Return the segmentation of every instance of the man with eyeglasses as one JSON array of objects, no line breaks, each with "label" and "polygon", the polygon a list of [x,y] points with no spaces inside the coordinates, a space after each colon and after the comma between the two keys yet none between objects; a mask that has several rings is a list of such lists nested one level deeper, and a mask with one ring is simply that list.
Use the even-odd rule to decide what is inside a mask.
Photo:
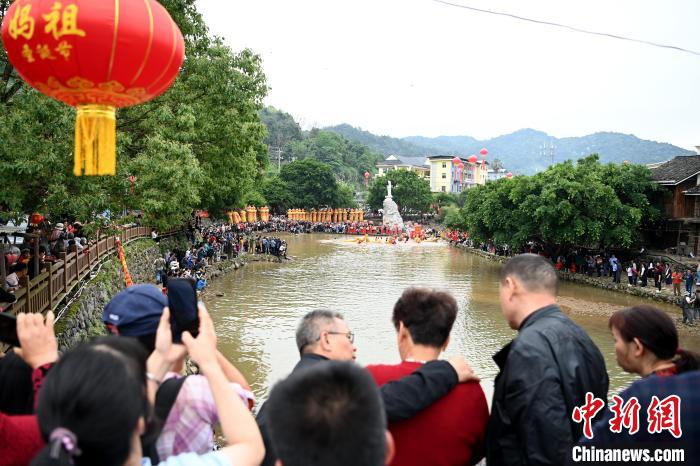
[{"label": "man with eyeglasses", "polygon": [[[388,421],[393,422],[410,419],[451,391],[458,383],[478,379],[462,357],[453,357],[446,361],[432,361],[423,365],[414,372],[400,379],[388,383],[379,388]],[[341,314],[327,310],[314,310],[305,315],[297,328],[296,337],[297,347],[300,353],[300,360],[293,369],[292,374],[325,361],[355,361],[357,349],[354,344],[354,336]],[[261,406],[257,419],[265,444],[266,454],[262,466],[274,466],[277,458],[269,437],[266,403]]]}]

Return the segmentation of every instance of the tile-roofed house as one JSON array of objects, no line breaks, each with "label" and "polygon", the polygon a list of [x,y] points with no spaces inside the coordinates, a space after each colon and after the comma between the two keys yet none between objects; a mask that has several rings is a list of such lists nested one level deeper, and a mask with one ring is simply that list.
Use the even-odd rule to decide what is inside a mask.
[{"label": "tile-roofed house", "polygon": [[692,251],[697,255],[700,250],[700,148],[698,148],[698,154],[690,156],[679,156],[665,162],[654,164],[649,166],[652,173],[652,180],[659,184],[668,194],[662,192],[665,222],[662,228],[657,231],[656,237],[658,242],[655,246],[684,255]]},{"label": "tile-roofed house", "polygon": [[378,176],[382,176],[392,170],[400,169],[417,172],[422,177],[428,179],[430,175],[430,166],[427,162],[427,157],[411,157],[394,155],[390,155],[383,161],[376,164],[378,171]]},{"label": "tile-roofed house", "polygon": [[664,185],[676,185],[700,174],[700,155],[694,155],[690,156],[679,156],[650,168],[652,169],[652,179],[658,183]]}]

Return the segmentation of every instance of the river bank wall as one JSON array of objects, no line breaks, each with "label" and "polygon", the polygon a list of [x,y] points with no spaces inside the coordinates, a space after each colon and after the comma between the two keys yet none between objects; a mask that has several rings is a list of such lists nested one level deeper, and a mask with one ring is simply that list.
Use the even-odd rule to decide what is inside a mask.
[{"label": "river bank wall", "polygon": [[[662,292],[657,292],[652,282],[650,286],[643,287],[628,286],[626,273],[621,276],[621,283],[613,283],[611,277],[603,277],[599,278],[596,276],[589,277],[584,274],[577,274],[559,270],[558,275],[561,280],[621,293],[644,298],[655,301],[678,305],[680,304],[682,297],[674,296],[667,286],[662,287]],[[460,244],[453,245],[467,252],[484,258],[490,261],[496,262],[504,264],[510,257],[501,256]]]},{"label": "river bank wall", "polygon": [[[65,351],[89,338],[107,334],[102,319],[103,309],[113,296],[124,288],[124,275],[118,256],[114,255],[99,265],[90,278],[80,285],[64,307],[58,310],[59,318],[55,326],[60,351]],[[125,246],[124,251],[131,277],[135,283],[155,283],[154,261],[166,251],[181,248],[184,238],[163,238],[159,244],[149,239],[137,240]],[[207,280],[212,280],[232,270],[236,270],[245,265],[245,258],[238,258],[231,260],[222,260],[207,267]]]}]

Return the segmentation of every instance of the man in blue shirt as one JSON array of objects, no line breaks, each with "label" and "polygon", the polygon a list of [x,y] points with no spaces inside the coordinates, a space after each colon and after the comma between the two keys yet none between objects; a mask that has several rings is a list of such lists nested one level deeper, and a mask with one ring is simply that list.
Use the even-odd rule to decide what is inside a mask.
[{"label": "man in blue shirt", "polygon": [[615,283],[619,283],[619,267],[618,260],[614,254],[609,259],[611,274],[613,278],[613,282]]}]

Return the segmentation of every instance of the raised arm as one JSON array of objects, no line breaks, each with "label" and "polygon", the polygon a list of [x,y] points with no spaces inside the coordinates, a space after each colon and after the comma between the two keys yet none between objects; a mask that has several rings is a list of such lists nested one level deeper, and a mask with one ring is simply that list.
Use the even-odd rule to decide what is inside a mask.
[{"label": "raised arm", "polygon": [[409,419],[428,407],[451,391],[458,383],[478,379],[463,357],[453,357],[446,361],[442,360],[428,362],[411,374],[401,379],[387,383],[380,388],[381,395],[384,403],[388,421],[393,422]]},{"label": "raised arm", "polygon": [[186,346],[190,356],[199,366],[207,379],[215,402],[223,433],[227,441],[227,446],[220,451],[229,461],[232,466],[256,466],[260,464],[265,452],[261,436],[254,418],[230,385],[217,359],[216,338],[213,324],[209,315],[204,306],[200,304],[199,312],[200,320],[200,329],[198,337],[194,338],[187,332],[183,332],[183,342]]},{"label": "raised arm", "polygon": [[217,360],[221,368],[229,382],[237,383],[246,390],[251,391],[251,389],[247,381],[241,372],[224,356],[217,349]]}]

